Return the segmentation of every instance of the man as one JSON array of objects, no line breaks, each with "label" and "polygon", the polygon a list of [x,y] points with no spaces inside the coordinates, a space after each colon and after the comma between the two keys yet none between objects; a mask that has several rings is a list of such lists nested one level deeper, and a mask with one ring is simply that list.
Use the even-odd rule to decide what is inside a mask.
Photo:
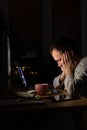
[{"label": "man", "polygon": [[64,91],[65,89],[70,97],[82,95],[86,95],[87,93],[87,57],[84,57],[82,58],[79,53],[76,47],[76,43],[71,39],[67,37],[62,37],[58,39],[51,44],[50,49],[50,53],[55,61],[57,62],[58,66],[59,67],[60,67],[62,72],[58,76],[54,78],[53,83],[54,88],[56,88],[60,86],[60,87],[64,86]]}]

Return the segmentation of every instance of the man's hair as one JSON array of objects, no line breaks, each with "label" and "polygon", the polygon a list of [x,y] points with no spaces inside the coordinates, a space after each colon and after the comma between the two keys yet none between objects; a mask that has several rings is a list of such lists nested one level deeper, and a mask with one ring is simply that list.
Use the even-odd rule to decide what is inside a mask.
[{"label": "man's hair", "polygon": [[56,39],[53,43],[52,41],[52,45],[51,43],[49,50],[51,55],[53,49],[56,49],[62,52],[68,51],[72,51],[71,50],[75,53],[78,54],[78,48],[76,47],[77,45],[75,42],[75,41],[68,37],[63,36],[58,39]]}]

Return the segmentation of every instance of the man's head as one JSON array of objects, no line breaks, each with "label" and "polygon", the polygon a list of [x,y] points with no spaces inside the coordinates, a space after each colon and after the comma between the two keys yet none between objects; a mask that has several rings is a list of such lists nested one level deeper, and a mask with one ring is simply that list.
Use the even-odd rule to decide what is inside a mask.
[{"label": "man's head", "polygon": [[60,38],[56,40],[51,44],[50,49],[50,53],[54,59],[57,63],[60,68],[62,69],[62,63],[63,65],[62,57],[63,53],[68,52],[69,52],[72,58],[74,58],[75,55],[78,54],[77,47],[76,49],[76,44],[71,38],[65,37],[60,37]]}]

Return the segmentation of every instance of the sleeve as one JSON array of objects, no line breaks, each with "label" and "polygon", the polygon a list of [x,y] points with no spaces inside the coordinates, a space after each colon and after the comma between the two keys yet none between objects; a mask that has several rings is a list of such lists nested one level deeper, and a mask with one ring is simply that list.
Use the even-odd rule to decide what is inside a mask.
[{"label": "sleeve", "polygon": [[64,83],[64,87],[65,85],[64,90],[66,90],[69,95],[72,95],[74,93],[75,89],[75,83],[74,76],[73,75],[70,75],[66,76]]},{"label": "sleeve", "polygon": [[64,88],[70,96],[79,95],[77,94],[86,93],[87,95],[87,67],[84,65],[79,65],[77,69],[76,70],[74,75],[70,75],[66,76],[64,83],[65,88],[64,86]]},{"label": "sleeve", "polygon": [[60,75],[56,76],[53,80],[53,87],[56,88],[59,86],[62,86],[63,84],[64,83],[60,83],[60,79],[59,81]]}]

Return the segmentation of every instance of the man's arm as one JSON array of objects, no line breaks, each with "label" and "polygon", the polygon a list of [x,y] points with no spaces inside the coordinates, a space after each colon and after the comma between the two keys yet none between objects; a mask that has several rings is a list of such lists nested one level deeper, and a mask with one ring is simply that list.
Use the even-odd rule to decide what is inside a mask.
[{"label": "man's arm", "polygon": [[65,75],[63,71],[59,76],[56,76],[53,80],[53,87],[55,88],[63,86],[65,78]]}]

